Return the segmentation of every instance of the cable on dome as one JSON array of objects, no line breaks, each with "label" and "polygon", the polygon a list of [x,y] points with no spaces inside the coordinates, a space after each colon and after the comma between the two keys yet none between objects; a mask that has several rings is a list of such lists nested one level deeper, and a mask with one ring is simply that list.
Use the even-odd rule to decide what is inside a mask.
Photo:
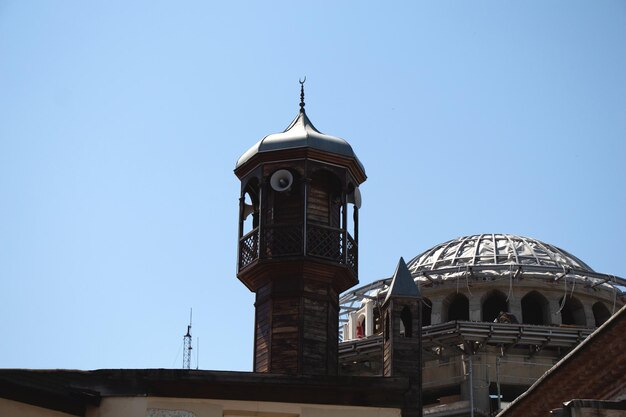
[{"label": "cable on dome", "polygon": [[611,276],[613,285],[612,286],[614,291],[613,308],[612,314],[615,314],[616,305],[617,293],[617,287],[615,283],[615,279],[616,280],[614,275],[609,275]]},{"label": "cable on dome", "polygon": [[512,284],[513,278],[512,265],[509,265],[509,291],[507,295],[506,302],[508,302],[510,298],[512,291]]},{"label": "cable on dome", "polygon": [[468,272],[472,273],[471,272],[470,267],[468,266],[464,275],[465,275],[466,281],[466,285],[469,295],[472,296],[472,295],[471,291],[469,287]]},{"label": "cable on dome", "polygon": [[564,307],[565,303],[566,303],[567,293],[567,281],[565,278],[564,283],[564,295],[562,299],[561,304],[559,310],[554,314],[560,313]]},{"label": "cable on dome", "polygon": [[574,297],[573,296],[574,290],[576,283],[576,277],[574,277],[573,280],[572,288],[570,294],[570,298]]}]

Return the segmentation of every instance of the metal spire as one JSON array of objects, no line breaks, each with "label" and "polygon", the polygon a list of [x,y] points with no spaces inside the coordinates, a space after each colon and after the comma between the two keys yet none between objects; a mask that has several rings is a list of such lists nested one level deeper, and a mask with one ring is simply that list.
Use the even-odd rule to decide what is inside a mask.
[{"label": "metal spire", "polygon": [[305,111],[304,106],[305,108],[304,93],[304,84],[306,81],[306,75],[302,81],[300,78],[299,82],[301,86],[300,99],[300,112],[304,113]]}]

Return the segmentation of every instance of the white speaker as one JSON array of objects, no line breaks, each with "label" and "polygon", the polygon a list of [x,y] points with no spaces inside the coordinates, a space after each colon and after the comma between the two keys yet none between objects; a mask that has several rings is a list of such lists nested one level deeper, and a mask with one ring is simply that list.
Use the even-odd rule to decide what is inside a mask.
[{"label": "white speaker", "polygon": [[282,192],[286,191],[290,188],[293,183],[293,176],[289,170],[282,169],[277,171],[271,176],[270,180],[270,184],[273,189],[278,192]]},{"label": "white speaker", "polygon": [[354,204],[357,209],[361,209],[362,200],[360,190],[358,187],[355,187],[354,191],[351,193],[347,195],[347,202],[350,203]]}]

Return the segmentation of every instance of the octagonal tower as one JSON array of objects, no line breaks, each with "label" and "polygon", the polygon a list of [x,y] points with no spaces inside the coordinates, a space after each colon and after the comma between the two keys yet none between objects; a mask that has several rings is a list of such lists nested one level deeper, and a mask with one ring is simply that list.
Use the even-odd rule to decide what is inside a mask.
[{"label": "octagonal tower", "polygon": [[301,85],[300,112],[284,132],[266,136],[241,156],[234,171],[241,181],[237,277],[256,295],[255,308],[254,371],[288,374],[337,374],[339,294],[357,283],[358,253],[358,210],[361,198],[358,187],[366,178],[364,168],[347,142],[342,139],[323,134],[314,127],[305,112],[304,89]]}]

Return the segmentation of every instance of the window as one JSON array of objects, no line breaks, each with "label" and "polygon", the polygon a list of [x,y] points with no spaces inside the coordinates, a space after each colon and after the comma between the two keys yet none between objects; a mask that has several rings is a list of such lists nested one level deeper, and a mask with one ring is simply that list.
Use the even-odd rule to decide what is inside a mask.
[{"label": "window", "polygon": [[522,322],[526,324],[541,325],[547,325],[551,324],[549,309],[549,303],[547,299],[537,291],[531,291],[523,297],[521,301],[522,313]]},{"label": "window", "polygon": [[421,318],[422,322],[422,326],[427,326],[431,325],[432,306],[432,302],[428,299],[423,297],[422,302],[422,316]]},{"label": "window", "polygon": [[611,314],[607,307],[601,302],[596,302],[592,308],[594,316],[595,322],[596,327],[598,327],[608,320],[610,318]]},{"label": "window", "polygon": [[466,296],[460,293],[456,293],[449,296],[444,301],[444,321],[449,321],[462,320],[466,321],[469,320],[469,301]]},{"label": "window", "polygon": [[402,311],[400,316],[401,320],[401,335],[407,338],[412,338],[412,316],[410,308],[407,306],[405,306]]},{"label": "window", "polygon": [[565,301],[562,297],[560,302],[563,306],[561,310],[561,314],[562,324],[567,325],[586,326],[586,319],[584,309],[582,304],[577,298],[568,296],[569,297],[565,297]]},{"label": "window", "polygon": [[361,338],[365,337],[365,316],[361,315],[357,320],[356,334],[356,338]]},{"label": "window", "polygon": [[497,290],[492,290],[483,298],[482,307],[482,320],[486,322],[492,322],[499,317],[501,312],[508,312],[508,303],[506,299],[507,298],[505,294]]}]

